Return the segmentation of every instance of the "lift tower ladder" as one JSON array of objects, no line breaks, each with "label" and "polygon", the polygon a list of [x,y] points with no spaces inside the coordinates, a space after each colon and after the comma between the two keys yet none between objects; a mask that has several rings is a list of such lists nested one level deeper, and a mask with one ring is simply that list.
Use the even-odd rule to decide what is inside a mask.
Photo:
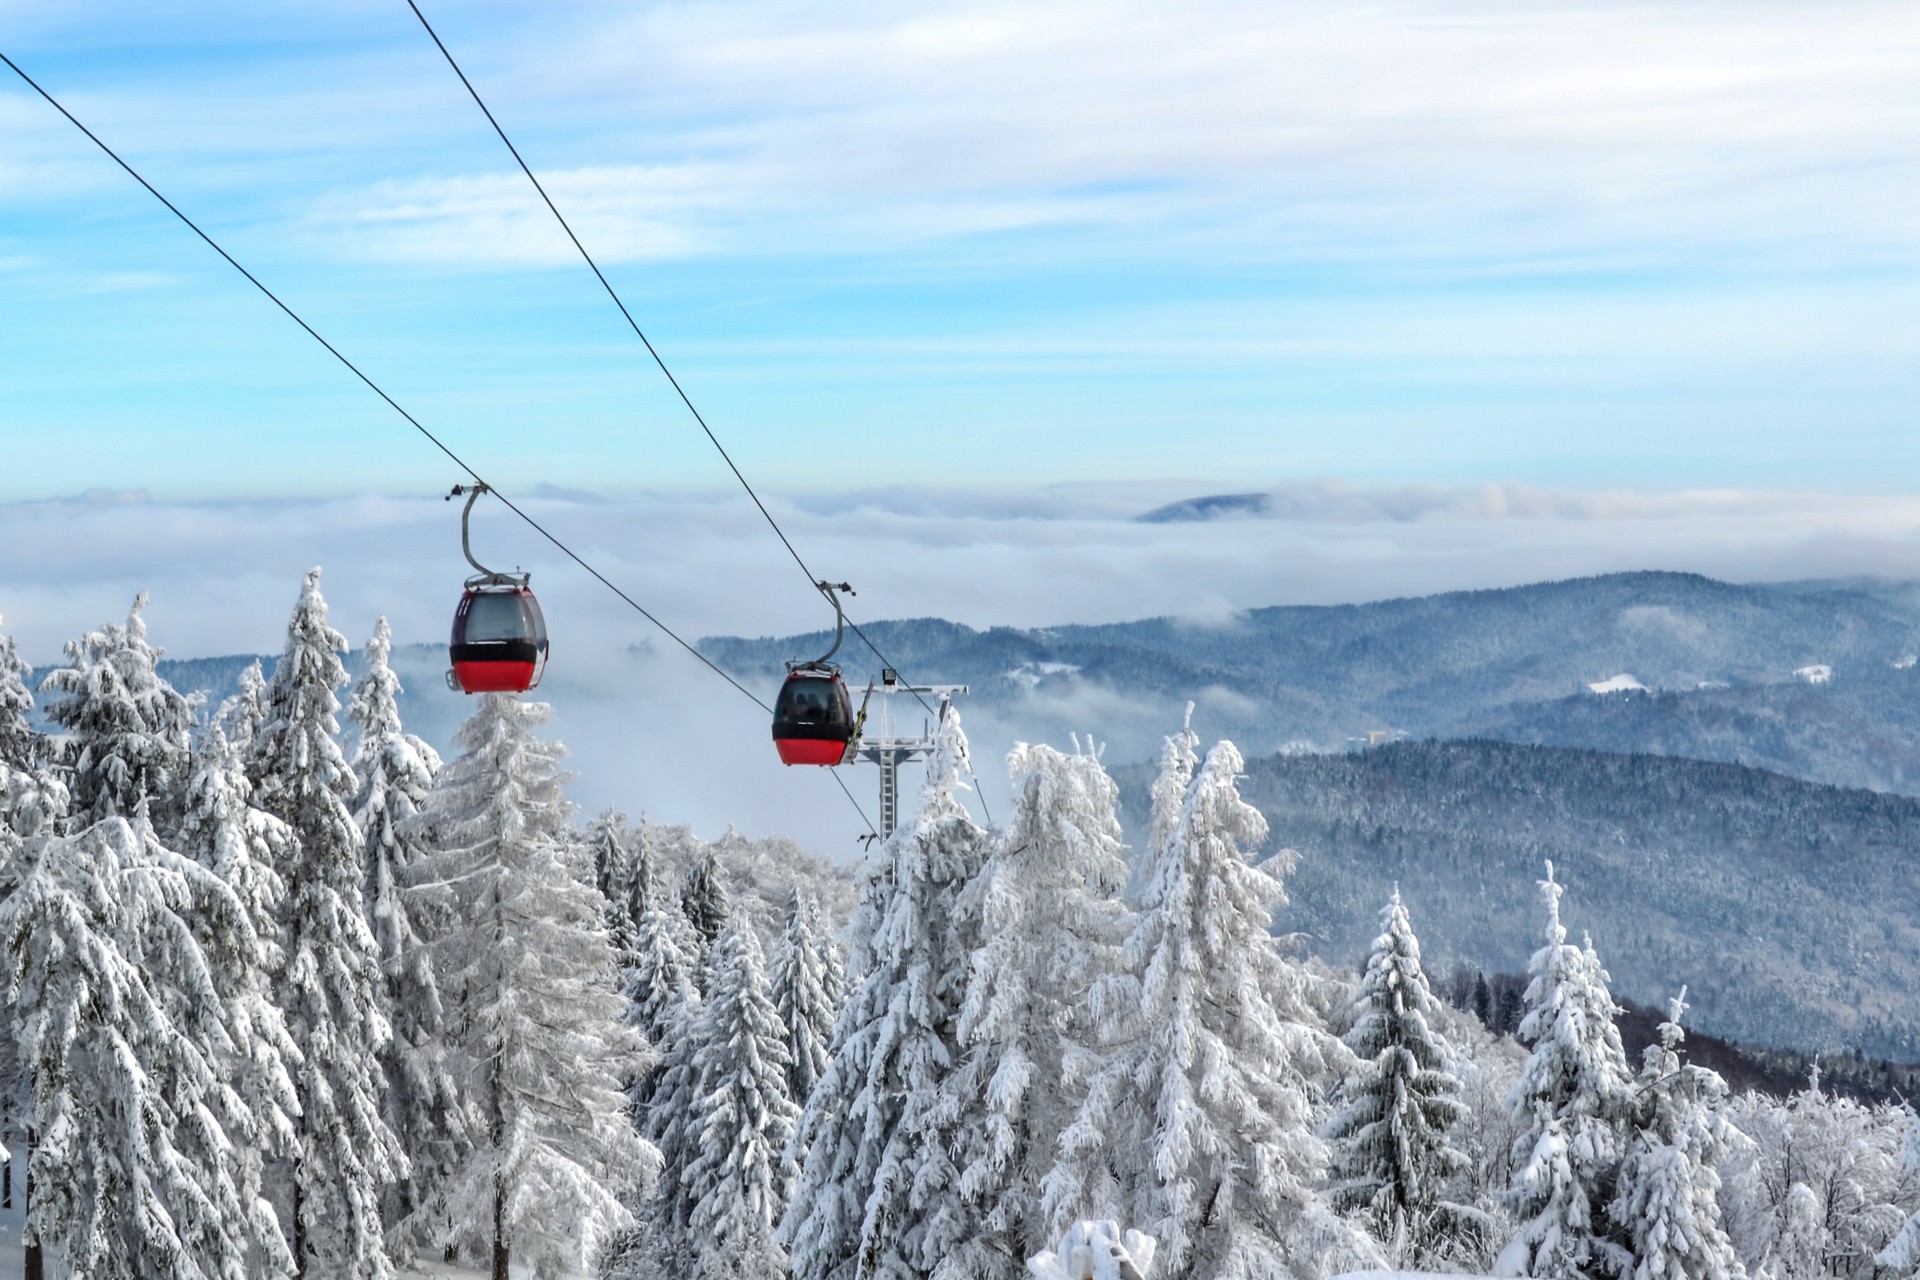
[{"label": "lift tower ladder", "polygon": [[896,670],[886,667],[874,692],[878,705],[869,712],[866,726],[855,750],[857,757],[878,764],[880,771],[879,802],[881,836],[890,837],[898,827],[899,805],[898,767],[903,763],[926,759],[937,747],[937,725],[924,721],[918,736],[900,736],[895,729],[891,700],[897,694],[937,696],[942,716],[955,695],[969,693],[967,685],[940,685],[916,686],[900,683]]}]

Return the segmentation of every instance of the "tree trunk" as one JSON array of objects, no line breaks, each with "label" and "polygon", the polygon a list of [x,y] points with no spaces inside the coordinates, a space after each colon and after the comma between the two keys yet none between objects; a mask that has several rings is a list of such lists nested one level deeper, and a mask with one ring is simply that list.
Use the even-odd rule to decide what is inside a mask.
[{"label": "tree trunk", "polygon": [[305,1280],[307,1260],[306,1234],[303,1216],[303,1198],[297,1160],[293,1182],[291,1205],[291,1251],[293,1256],[295,1280]]},{"label": "tree trunk", "polygon": [[504,1211],[505,1197],[504,1186],[496,1181],[493,1209],[493,1252],[491,1280],[510,1280],[509,1269],[509,1247],[504,1234]]},{"label": "tree trunk", "polygon": [[[44,1274],[43,1251],[40,1242],[23,1227],[24,1259],[23,1280],[43,1280]],[[24,1208],[31,1211],[33,1182],[31,1163],[32,1152],[36,1144],[36,1135],[30,1130],[28,1134],[28,1159],[24,1181],[23,1194]]]}]

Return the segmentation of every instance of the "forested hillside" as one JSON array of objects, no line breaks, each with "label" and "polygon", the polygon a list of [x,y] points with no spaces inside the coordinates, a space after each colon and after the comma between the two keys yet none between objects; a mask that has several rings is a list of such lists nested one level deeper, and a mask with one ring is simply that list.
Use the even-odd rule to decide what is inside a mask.
[{"label": "forested hillside", "polygon": [[[1433,965],[1465,959],[1485,969],[1519,971],[1538,941],[1529,890],[1549,857],[1576,897],[1571,927],[1591,932],[1619,991],[1655,1008],[1684,982],[1701,1028],[1748,1043],[1831,1049],[1845,1046],[1909,1060],[1920,1054],[1920,927],[1920,800],[1812,784],[1736,765],[1476,741],[1403,743],[1347,754],[1250,760],[1242,791],[1272,825],[1270,847],[1291,846],[1301,854],[1277,928],[1310,934],[1312,947],[1335,960],[1357,960],[1376,932],[1370,905],[1399,887],[1418,912]],[[1146,770],[1123,771],[1133,830],[1142,830]]]},{"label": "forested hillside", "polygon": [[[1258,609],[1222,626],[1197,626],[1170,619],[1028,630],[971,628],[939,619],[867,622],[863,628],[911,679],[968,683],[969,703],[1013,738],[1059,742],[1096,724],[1114,761],[1146,760],[1189,699],[1199,702],[1198,723],[1263,755],[1284,748],[1334,750],[1367,736],[1473,737],[1623,752],[1648,752],[1748,764],[1818,781],[1914,794],[1920,791],[1920,665],[1899,665],[1920,650],[1920,611],[1903,588],[1861,583],[1735,586],[1691,575],[1640,573],[1351,606]],[[403,711],[422,736],[443,747],[467,708],[443,683],[443,645],[396,645],[391,661],[404,680]],[[786,658],[823,651],[830,638],[812,634],[778,639],[708,638],[701,647],[723,666],[762,682],[776,681]],[[215,703],[233,691],[251,656],[164,661],[160,670],[181,689],[205,690]],[[541,691],[563,711],[576,700],[630,697],[634,691],[594,686],[559,662]],[[856,687],[877,673],[869,652],[852,640],[839,655]],[[1628,673],[1648,691],[1595,694],[1587,686]],[[1831,669],[1818,685],[1793,674],[1812,665]]]},{"label": "forested hillside", "polygon": [[[1199,702],[1199,722],[1262,755],[1292,745],[1328,750],[1369,734],[1420,737],[1478,736],[1621,751],[1648,751],[1753,764],[1821,781],[1911,792],[1920,782],[1920,664],[1920,614],[1906,590],[1881,584],[1732,585],[1693,575],[1647,572],[1347,606],[1267,608],[1207,626],[1166,618],[1093,626],[978,630],[936,619],[865,624],[877,645],[914,678],[968,682],[972,701],[1041,740],[1063,740],[1094,717],[1117,760],[1144,760],[1188,699]],[[818,634],[775,639],[709,638],[702,648],[729,669],[768,676],[787,658],[819,652],[829,640]],[[1588,687],[1624,673],[1659,695],[1595,694]],[[843,650],[850,678],[871,676],[867,653]],[[1813,667],[1829,668],[1819,685],[1794,673]]]}]

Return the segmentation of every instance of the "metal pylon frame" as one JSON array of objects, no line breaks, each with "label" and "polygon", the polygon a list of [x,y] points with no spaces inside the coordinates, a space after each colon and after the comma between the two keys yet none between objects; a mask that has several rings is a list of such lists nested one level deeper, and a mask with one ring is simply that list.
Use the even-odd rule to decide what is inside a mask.
[{"label": "metal pylon frame", "polygon": [[879,788],[880,832],[883,838],[890,837],[898,827],[899,795],[898,771],[901,764],[926,758],[937,746],[937,724],[924,721],[918,734],[906,737],[896,732],[892,703],[894,695],[936,695],[941,713],[955,696],[970,692],[967,685],[940,685],[916,686],[900,683],[896,670],[884,669],[879,683],[872,689],[878,705],[869,711],[865,729],[855,748],[856,757],[879,765],[880,774]]}]

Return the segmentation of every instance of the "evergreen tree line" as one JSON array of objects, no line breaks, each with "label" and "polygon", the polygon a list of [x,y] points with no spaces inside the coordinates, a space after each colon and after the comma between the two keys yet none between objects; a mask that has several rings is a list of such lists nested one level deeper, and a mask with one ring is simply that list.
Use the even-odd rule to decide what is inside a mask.
[{"label": "evergreen tree line", "polygon": [[138,597],[128,617],[66,644],[66,662],[37,685],[48,733],[35,732],[32,674],[10,638],[0,639],[0,938],[4,938],[7,1035],[0,1039],[8,1143],[26,1151],[28,1277],[387,1277],[417,1253],[482,1264],[503,1280],[512,1264],[545,1275],[586,1274],[632,1218],[626,1204],[654,1166],[654,1152],[628,1121],[625,1087],[645,1058],[645,1040],[624,1021],[619,960],[563,790],[562,747],[535,736],[547,709],[499,694],[479,699],[449,762],[401,726],[385,619],[367,644],[365,674],[349,690],[316,571],[307,575],[271,679],[254,668],[221,706],[208,709],[160,679]]},{"label": "evergreen tree line", "polygon": [[1002,830],[980,827],[960,800],[969,752],[957,714],[944,715],[914,819],[867,856],[852,922],[842,930],[799,890],[770,930],[764,885],[729,884],[715,845],[671,877],[660,830],[610,811],[578,829],[544,707],[501,694],[479,698],[447,762],[401,726],[384,620],[349,690],[315,570],[304,583],[281,662],[217,708],[200,707],[159,679],[140,609],[75,641],[38,687],[51,733],[34,732],[32,674],[0,638],[0,923],[10,1035],[0,1040],[10,1141],[27,1148],[29,1273],[93,1277],[387,1276],[421,1252],[508,1274],[714,1280],[1012,1280],[1080,1220],[1113,1219],[1156,1238],[1152,1275],[1170,1280],[1298,1280],[1389,1265],[1585,1280],[1920,1276],[1920,1145],[1904,1112],[1805,1089],[1785,1099],[1739,1094],[1686,1055],[1683,991],[1635,1071],[1595,947],[1570,942],[1551,865],[1541,885],[1546,934],[1517,996],[1517,1042],[1447,1008],[1429,989],[1409,908],[1395,892],[1358,981],[1301,958],[1270,932],[1296,854],[1257,855],[1267,824],[1238,794],[1243,759],[1227,741],[1202,754],[1190,728],[1165,740],[1143,845],[1130,857],[1116,815],[1117,789],[1093,750],[1020,745],[1009,758],[1015,808]]}]

